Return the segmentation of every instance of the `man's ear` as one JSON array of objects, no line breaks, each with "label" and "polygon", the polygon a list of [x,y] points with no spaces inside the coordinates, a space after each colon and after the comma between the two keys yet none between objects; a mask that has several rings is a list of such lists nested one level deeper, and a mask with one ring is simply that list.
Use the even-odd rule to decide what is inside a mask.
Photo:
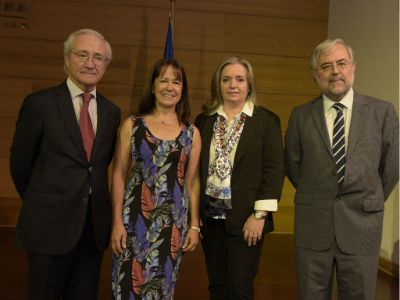
[{"label": "man's ear", "polygon": [[313,70],[312,73],[313,81],[317,83],[317,78],[318,74],[316,70]]},{"label": "man's ear", "polygon": [[356,62],[353,63],[354,73],[356,70]]},{"label": "man's ear", "polygon": [[68,55],[64,55],[64,63],[65,67],[67,67],[68,69],[69,65],[69,56]]}]

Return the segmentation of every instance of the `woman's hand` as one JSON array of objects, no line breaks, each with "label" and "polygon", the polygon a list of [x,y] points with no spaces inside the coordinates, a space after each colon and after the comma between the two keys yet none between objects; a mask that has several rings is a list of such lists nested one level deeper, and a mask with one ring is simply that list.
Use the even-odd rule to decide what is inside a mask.
[{"label": "woman's hand", "polygon": [[182,247],[183,251],[186,252],[192,252],[196,248],[199,243],[200,237],[200,233],[197,231],[191,228],[189,228],[186,237],[185,241]]},{"label": "woman's hand", "polygon": [[123,251],[126,247],[126,241],[127,235],[126,230],[122,223],[123,222],[114,222],[113,224],[111,238],[111,247],[113,252],[115,256],[122,255]]},{"label": "woman's hand", "polygon": [[243,228],[244,238],[245,242],[247,242],[248,246],[255,246],[257,243],[262,237],[265,220],[264,219],[260,219],[260,220],[255,218],[254,214],[251,214],[248,218]]}]

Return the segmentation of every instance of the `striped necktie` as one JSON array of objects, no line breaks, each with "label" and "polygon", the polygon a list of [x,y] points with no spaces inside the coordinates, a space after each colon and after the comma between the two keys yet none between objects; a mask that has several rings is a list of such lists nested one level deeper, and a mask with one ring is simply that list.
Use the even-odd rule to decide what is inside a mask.
[{"label": "striped necktie", "polygon": [[337,115],[334,121],[333,130],[332,150],[336,166],[339,186],[341,186],[343,182],[345,173],[346,154],[345,143],[345,128],[344,117],[343,113],[344,105],[340,103],[336,103],[332,106],[337,110]]}]

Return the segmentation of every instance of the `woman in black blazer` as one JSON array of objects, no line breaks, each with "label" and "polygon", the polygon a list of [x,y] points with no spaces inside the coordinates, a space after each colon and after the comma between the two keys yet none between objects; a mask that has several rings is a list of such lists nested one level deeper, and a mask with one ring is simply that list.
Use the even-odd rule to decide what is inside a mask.
[{"label": "woman in black blazer", "polygon": [[253,280],[257,272],[263,243],[263,234],[273,231],[272,212],[277,210],[277,203],[281,194],[284,175],[284,162],[283,147],[279,117],[270,111],[256,104],[256,92],[252,68],[248,61],[239,57],[230,57],[221,64],[214,73],[211,85],[211,99],[205,106],[205,111],[198,116],[195,122],[202,136],[201,165],[200,169],[201,181],[201,214],[203,225],[203,247],[205,254],[209,284],[210,299],[253,299]]}]

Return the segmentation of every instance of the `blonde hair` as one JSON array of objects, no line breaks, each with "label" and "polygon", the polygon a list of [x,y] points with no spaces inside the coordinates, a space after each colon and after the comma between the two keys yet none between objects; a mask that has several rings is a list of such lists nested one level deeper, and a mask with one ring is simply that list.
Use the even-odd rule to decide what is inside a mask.
[{"label": "blonde hair", "polygon": [[221,82],[221,75],[223,70],[227,65],[238,64],[242,65],[246,69],[247,80],[249,88],[249,92],[247,97],[247,101],[250,101],[254,104],[256,104],[256,87],[255,83],[253,70],[251,64],[245,59],[238,56],[232,56],[223,61],[217,68],[214,73],[212,77],[211,84],[211,99],[204,104],[202,109],[210,113],[218,107],[218,106],[223,104],[223,100],[220,86]]}]

